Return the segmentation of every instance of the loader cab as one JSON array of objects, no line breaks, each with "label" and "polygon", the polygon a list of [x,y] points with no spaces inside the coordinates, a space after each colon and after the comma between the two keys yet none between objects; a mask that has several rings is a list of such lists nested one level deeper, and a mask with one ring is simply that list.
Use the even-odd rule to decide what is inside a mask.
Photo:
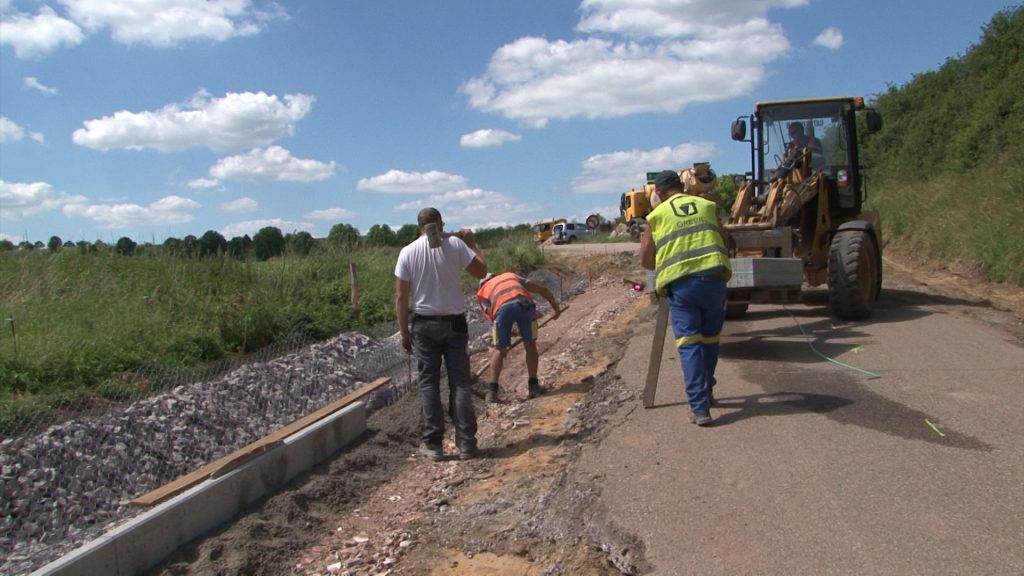
[{"label": "loader cab", "polygon": [[[732,125],[732,139],[750,142],[752,170],[748,174],[755,186],[755,197],[764,198],[773,182],[786,176],[796,163],[806,161],[803,150],[810,149],[810,169],[827,174],[829,190],[829,206],[832,218],[853,218],[862,211],[864,181],[858,155],[856,112],[864,109],[863,98],[843,98],[759,102],[751,116],[738,118]],[[880,129],[881,118],[872,110],[867,110],[864,126],[868,132]],[[746,131],[748,120],[750,128],[749,139]]]}]

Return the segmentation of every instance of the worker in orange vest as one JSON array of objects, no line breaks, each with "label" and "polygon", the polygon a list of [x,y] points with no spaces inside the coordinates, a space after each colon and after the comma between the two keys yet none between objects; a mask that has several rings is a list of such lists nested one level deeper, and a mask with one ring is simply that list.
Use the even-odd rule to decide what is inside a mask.
[{"label": "worker in orange vest", "polygon": [[492,341],[494,347],[490,353],[490,377],[485,397],[488,403],[497,402],[499,387],[498,382],[504,359],[510,347],[513,326],[517,326],[524,345],[528,375],[528,397],[533,398],[543,393],[537,377],[539,357],[536,340],[539,329],[536,320],[536,307],[530,292],[537,293],[549,302],[554,312],[554,319],[562,313],[557,302],[550,290],[513,273],[504,273],[499,275],[489,274],[482,279],[476,296],[485,317],[493,322]]}]

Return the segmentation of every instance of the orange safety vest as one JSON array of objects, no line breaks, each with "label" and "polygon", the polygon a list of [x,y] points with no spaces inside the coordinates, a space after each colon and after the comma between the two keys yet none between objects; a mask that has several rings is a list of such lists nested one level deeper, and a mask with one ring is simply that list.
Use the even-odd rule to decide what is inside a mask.
[{"label": "orange safety vest", "polygon": [[476,297],[484,315],[488,320],[493,321],[496,314],[503,304],[520,297],[531,299],[530,294],[521,283],[516,275],[512,273],[504,273],[494,277],[488,281],[478,290]]}]

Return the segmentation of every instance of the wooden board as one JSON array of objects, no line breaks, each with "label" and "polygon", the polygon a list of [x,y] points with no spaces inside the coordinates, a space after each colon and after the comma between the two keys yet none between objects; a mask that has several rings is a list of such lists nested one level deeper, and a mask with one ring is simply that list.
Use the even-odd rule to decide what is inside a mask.
[{"label": "wooden board", "polygon": [[663,297],[658,300],[655,326],[646,380],[642,401],[645,409],[654,407],[655,396],[660,373],[660,367],[663,359],[664,343],[668,325],[669,308],[667,298]]},{"label": "wooden board", "polygon": [[134,506],[147,507],[155,505],[186,490],[210,477],[219,477],[256,456],[283,444],[284,439],[308,427],[390,383],[390,377],[379,378],[355,391],[315,411],[244,447],[131,501]]}]

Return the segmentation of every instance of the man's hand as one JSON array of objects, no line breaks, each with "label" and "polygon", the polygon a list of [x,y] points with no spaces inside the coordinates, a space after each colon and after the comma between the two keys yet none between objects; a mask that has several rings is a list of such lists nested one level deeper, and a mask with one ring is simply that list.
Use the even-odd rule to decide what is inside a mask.
[{"label": "man's hand", "polygon": [[554,312],[550,320],[554,320],[559,318],[562,312],[562,310],[556,306],[556,307],[553,308]]},{"label": "man's hand", "polygon": [[475,238],[473,232],[469,229],[463,228],[454,233],[454,235],[462,240],[472,249],[476,252]]},{"label": "man's hand", "polygon": [[401,344],[403,349],[408,353],[412,353],[412,344],[411,335],[407,332],[403,332],[401,335]]}]

